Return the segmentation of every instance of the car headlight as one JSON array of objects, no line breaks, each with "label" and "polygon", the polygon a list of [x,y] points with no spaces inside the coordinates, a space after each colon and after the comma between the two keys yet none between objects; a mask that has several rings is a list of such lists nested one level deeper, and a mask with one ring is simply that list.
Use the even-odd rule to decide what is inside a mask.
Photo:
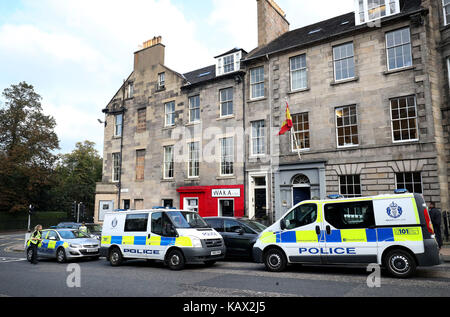
[{"label": "car headlight", "polygon": [[201,241],[202,240],[196,237],[191,237],[192,245],[195,248],[201,248],[203,247]]},{"label": "car headlight", "polygon": [[72,248],[79,248],[82,246],[78,244],[70,244],[68,245]]}]

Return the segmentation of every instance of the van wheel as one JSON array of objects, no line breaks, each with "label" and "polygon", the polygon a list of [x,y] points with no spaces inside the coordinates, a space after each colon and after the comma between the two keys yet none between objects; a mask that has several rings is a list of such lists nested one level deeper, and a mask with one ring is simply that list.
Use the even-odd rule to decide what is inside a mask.
[{"label": "van wheel", "polygon": [[183,254],[180,250],[174,249],[176,250],[173,250],[168,254],[166,262],[171,270],[182,270],[185,266],[185,260]]},{"label": "van wheel", "polygon": [[397,278],[407,278],[411,276],[415,273],[416,269],[416,264],[414,259],[408,252],[401,250],[393,250],[388,253],[385,258],[385,266],[391,275]]},{"label": "van wheel", "polygon": [[63,248],[59,248],[56,253],[56,258],[57,262],[61,264],[66,262],[66,256],[65,249]]},{"label": "van wheel", "polygon": [[121,265],[123,261],[122,253],[121,252],[119,248],[114,248],[110,251],[109,255],[109,259],[111,266],[116,267]]},{"label": "van wheel", "polygon": [[287,261],[284,252],[278,249],[273,248],[273,249],[268,250],[265,254],[264,259],[264,263],[266,267],[267,270],[271,272],[281,272],[285,270],[287,265]]}]

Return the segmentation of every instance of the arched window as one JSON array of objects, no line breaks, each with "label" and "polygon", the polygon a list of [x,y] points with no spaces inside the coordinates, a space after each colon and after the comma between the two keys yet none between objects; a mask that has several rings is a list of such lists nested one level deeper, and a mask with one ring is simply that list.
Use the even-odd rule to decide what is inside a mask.
[{"label": "arched window", "polygon": [[298,174],[300,175],[296,175],[292,180],[292,185],[310,185],[310,181],[308,177],[302,174]]}]

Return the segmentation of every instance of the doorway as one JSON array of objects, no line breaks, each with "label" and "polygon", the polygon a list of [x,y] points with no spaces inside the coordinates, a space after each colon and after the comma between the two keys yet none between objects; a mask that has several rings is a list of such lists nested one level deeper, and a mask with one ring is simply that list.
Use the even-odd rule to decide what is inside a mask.
[{"label": "doorway", "polygon": [[230,199],[220,199],[219,202],[219,216],[228,217],[234,217],[234,200]]},{"label": "doorway", "polygon": [[308,177],[302,174],[300,174],[295,176],[292,180],[292,198],[293,206],[297,205],[303,201],[312,199],[311,198],[311,186],[310,181]]}]

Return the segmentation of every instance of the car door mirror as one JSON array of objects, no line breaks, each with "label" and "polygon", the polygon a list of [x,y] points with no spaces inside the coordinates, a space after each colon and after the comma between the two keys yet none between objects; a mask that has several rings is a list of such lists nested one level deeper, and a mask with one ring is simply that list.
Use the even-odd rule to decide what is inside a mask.
[{"label": "car door mirror", "polygon": [[286,224],[284,219],[281,219],[280,222],[280,226],[281,230],[285,230],[286,228]]}]

